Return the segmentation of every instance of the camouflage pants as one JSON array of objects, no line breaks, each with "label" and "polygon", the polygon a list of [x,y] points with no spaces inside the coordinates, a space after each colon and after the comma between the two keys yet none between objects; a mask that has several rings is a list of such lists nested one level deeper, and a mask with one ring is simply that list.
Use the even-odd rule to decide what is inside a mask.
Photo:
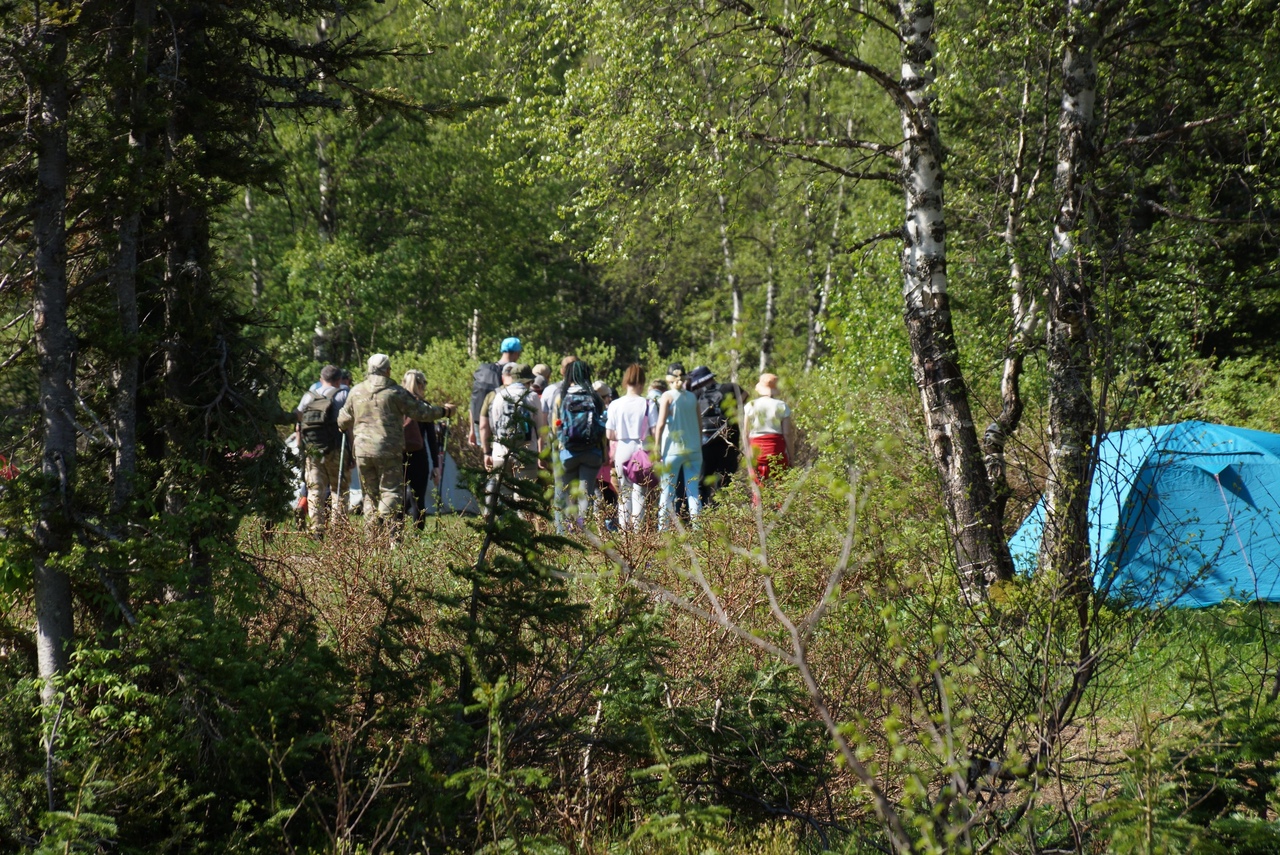
[{"label": "camouflage pants", "polygon": [[404,457],[401,452],[391,456],[368,457],[357,456],[356,460],[363,494],[363,508],[366,524],[372,524],[376,518],[393,518],[401,511],[404,488]]},{"label": "camouflage pants", "polygon": [[329,506],[331,503],[335,514],[340,517],[345,513],[342,496],[339,451],[334,451],[323,455],[308,454],[304,461],[304,472],[307,491],[307,507],[310,526],[313,531],[321,531],[324,527]]}]

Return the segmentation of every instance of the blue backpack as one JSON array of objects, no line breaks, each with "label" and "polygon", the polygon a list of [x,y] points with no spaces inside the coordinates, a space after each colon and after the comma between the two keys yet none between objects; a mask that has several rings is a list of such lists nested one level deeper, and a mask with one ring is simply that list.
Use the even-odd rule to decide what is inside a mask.
[{"label": "blue backpack", "polygon": [[605,423],[603,401],[595,392],[578,390],[565,392],[561,398],[556,424],[556,433],[559,444],[572,454],[602,450],[605,437]]}]

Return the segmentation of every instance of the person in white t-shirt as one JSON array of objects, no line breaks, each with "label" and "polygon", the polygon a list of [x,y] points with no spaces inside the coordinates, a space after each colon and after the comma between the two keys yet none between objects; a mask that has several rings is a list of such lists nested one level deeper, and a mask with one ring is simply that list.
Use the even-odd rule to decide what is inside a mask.
[{"label": "person in white t-shirt", "polygon": [[751,449],[750,470],[754,481],[759,484],[790,465],[789,453],[794,447],[794,433],[790,407],[778,397],[778,377],[771,373],[763,373],[754,389],[758,397],[747,403],[745,407],[745,424]]},{"label": "person in white t-shirt", "polygon": [[627,368],[622,379],[627,393],[609,404],[606,421],[608,438],[615,443],[613,460],[618,494],[618,524],[622,531],[638,531],[643,519],[647,488],[632,481],[625,475],[624,466],[652,435],[653,425],[650,402],[643,395],[645,387],[645,371],[641,365],[632,363]]}]

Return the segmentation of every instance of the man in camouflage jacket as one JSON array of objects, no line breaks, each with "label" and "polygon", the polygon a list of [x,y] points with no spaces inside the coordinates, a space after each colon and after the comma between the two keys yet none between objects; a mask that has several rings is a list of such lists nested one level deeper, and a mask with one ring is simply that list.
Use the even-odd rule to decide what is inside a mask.
[{"label": "man in camouflage jacket", "polygon": [[338,427],[343,431],[353,429],[354,458],[358,467],[363,495],[363,511],[367,525],[379,518],[394,518],[402,507],[404,487],[404,420],[406,416],[417,421],[431,421],[453,415],[454,405],[435,406],[418,400],[408,391],[390,379],[390,360],[386,354],[374,354],[368,361],[366,379],[352,389],[338,419]]}]

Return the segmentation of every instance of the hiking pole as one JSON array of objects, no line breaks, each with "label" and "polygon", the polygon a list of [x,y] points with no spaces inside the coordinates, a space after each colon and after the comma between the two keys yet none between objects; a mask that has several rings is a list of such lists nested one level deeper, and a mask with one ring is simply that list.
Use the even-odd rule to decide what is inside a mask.
[{"label": "hiking pole", "polygon": [[443,496],[443,487],[447,457],[447,440],[449,429],[449,420],[445,419],[438,422],[438,446],[440,450],[440,477],[436,485],[436,500],[435,529],[438,534],[440,526],[440,519],[444,509]]},{"label": "hiking pole", "polygon": [[348,505],[348,500],[344,494],[349,486],[349,480],[346,475],[345,468],[347,437],[345,431],[340,442],[339,471],[337,490],[338,506],[344,519],[349,511]]}]

